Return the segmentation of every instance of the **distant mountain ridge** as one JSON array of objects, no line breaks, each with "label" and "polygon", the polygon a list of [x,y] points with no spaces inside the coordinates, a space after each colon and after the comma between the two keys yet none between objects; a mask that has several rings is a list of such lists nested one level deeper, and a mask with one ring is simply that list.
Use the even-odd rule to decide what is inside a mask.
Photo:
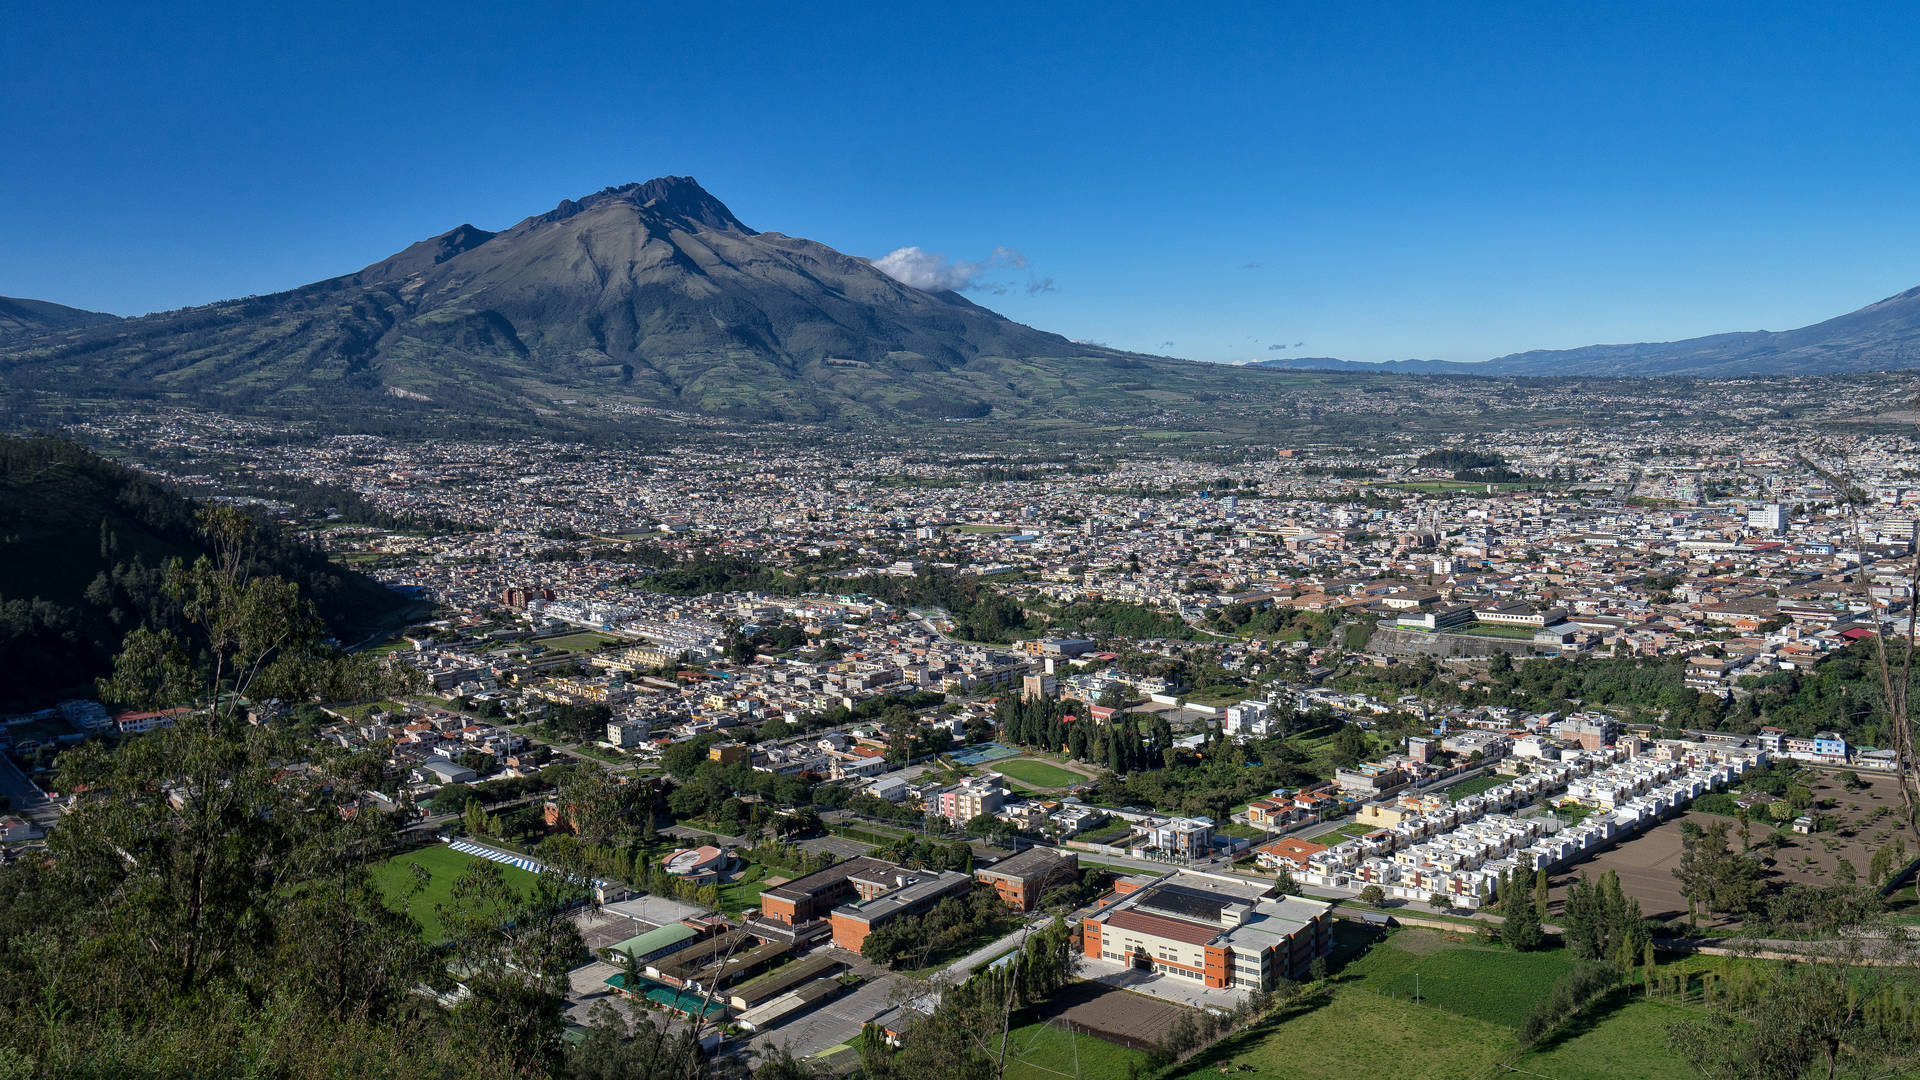
[{"label": "distant mountain ridge", "polygon": [[[1005,319],[953,292],[928,292],[905,285],[861,259],[812,241],[750,228],[690,177],[666,177],[604,189],[493,233],[466,223],[347,275],[282,292],[123,321],[0,346],[0,383],[97,394],[166,395],[290,407],[357,394],[433,402],[454,409],[518,409],[536,414],[582,398],[751,418],[818,420],[838,416],[969,416],[1050,408],[1064,381],[1092,386],[1149,360],[1116,350],[1082,344]],[[1155,364],[1209,367],[1153,358]],[[1048,360],[1044,374],[1026,363]]]},{"label": "distant mountain ridge", "polygon": [[1277,357],[1239,366],[1182,361],[1085,344],[1009,320],[954,292],[913,289],[860,258],[802,238],[751,228],[692,178],[667,176],[566,200],[498,232],[464,223],[344,275],[288,290],[127,319],[36,301],[0,301],[0,399],[37,406],[80,399],[179,403],[357,425],[430,421],[441,431],[475,417],[502,418],[520,429],[661,411],[737,419],[852,424],[993,416],[1094,422],[1184,412],[1217,416],[1222,401],[1248,412],[1293,409],[1282,373],[1526,376],[1612,376],[1821,374],[1920,367],[1920,288],[1798,331],[1721,334],[1686,341],[1519,353],[1475,365],[1421,359],[1369,365],[1328,358]]},{"label": "distant mountain ridge", "polygon": [[1780,332],[1760,331],[1725,333],[1672,342],[1590,346],[1565,350],[1537,350],[1508,355],[1488,362],[1489,374],[1541,375],[1562,374],[1633,376],[1681,375],[1726,377],[1789,374],[1807,375],[1920,368],[1920,287],[1913,288],[1843,315],[1804,327]]},{"label": "distant mountain ridge", "polygon": [[1415,374],[1552,377],[1557,376],[1682,376],[1727,377],[1782,375],[1815,375],[1920,368],[1920,286],[1840,316],[1794,330],[1733,332],[1671,342],[1587,346],[1563,350],[1536,350],[1512,354],[1481,363],[1420,360],[1367,363],[1327,358],[1278,358],[1256,361],[1249,366],[1277,369]]},{"label": "distant mountain ridge", "polygon": [[0,297],[0,342],[30,335],[119,321],[119,316],[70,307],[46,301],[22,298]]}]

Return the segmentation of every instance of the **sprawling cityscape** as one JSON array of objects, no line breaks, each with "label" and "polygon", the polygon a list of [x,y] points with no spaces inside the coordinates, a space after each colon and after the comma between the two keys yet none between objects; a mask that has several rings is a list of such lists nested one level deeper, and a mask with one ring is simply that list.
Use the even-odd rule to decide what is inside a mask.
[{"label": "sprawling cityscape", "polygon": [[1899,8],[1244,5],[1186,9],[576,5],[544,12],[432,2],[357,12],[206,5],[159,14],[22,6],[0,36],[1,217],[0,403],[0,1080],[1199,1080],[1763,1080],[1920,1079],[1920,294],[1913,266],[1911,12]]},{"label": "sprawling cityscape", "polygon": [[[405,608],[343,649],[378,660],[390,689],[372,699],[249,702],[251,721],[301,733],[312,769],[361,771],[352,809],[390,817],[404,850],[382,865],[451,876],[473,862],[587,885],[585,906],[561,904],[584,946],[566,969],[567,1022],[585,1031],[598,1001],[628,1000],[724,1062],[790,1055],[810,1068],[860,1069],[863,1031],[900,1045],[924,1016],[1040,943],[1061,950],[1057,1016],[1031,1021],[1033,1046],[1088,1035],[1158,1068],[1217,1053],[1236,1016],[1306,984],[1378,920],[1503,937],[1521,903],[1564,936],[1574,889],[1616,874],[1662,953],[1697,953],[1702,916],[1723,935],[1772,923],[1762,894],[1734,903],[1663,871],[1717,816],[1766,831],[1776,905],[1855,878],[1900,888],[1899,747],[1870,701],[1836,705],[1820,691],[1840,665],[1868,677],[1871,640],[1909,612],[1919,491],[1913,435],[1831,429],[1834,406],[1808,394],[1809,420],[1779,417],[1778,388],[1735,382],[1707,390],[1700,418],[1605,427],[1572,418],[1543,432],[1405,435],[1189,452],[1023,448],[1017,455],[868,436],[761,440],[725,426],[640,449],[534,439],[429,440],[338,433],[182,409],[98,413],[68,430],[176,490],[259,514],[384,586]],[[115,709],[95,698],[62,698],[7,716],[11,850],[34,851],[88,795],[57,790],[63,750],[169,730],[192,709]],[[430,937],[451,919],[396,871],[374,876]],[[1902,385],[1846,401],[1847,417],[1898,409]],[[1183,1018],[1197,1032],[1178,1050],[1153,1040]],[[572,835],[591,854],[556,860],[552,837]]]}]

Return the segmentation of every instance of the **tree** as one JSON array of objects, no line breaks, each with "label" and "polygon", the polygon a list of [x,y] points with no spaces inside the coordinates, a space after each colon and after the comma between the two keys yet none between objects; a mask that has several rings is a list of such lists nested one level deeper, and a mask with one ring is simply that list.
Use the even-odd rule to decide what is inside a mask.
[{"label": "tree", "polygon": [[1275,894],[1281,896],[1292,896],[1299,895],[1301,891],[1300,887],[1288,868],[1283,866],[1276,871]]},{"label": "tree", "polygon": [[1858,932],[1831,941],[1798,943],[1796,949],[1803,959],[1795,964],[1756,964],[1744,970],[1735,993],[1721,995],[1708,1019],[1676,1023],[1668,1028],[1669,1046],[1702,1076],[1753,1077],[1757,1080],[1794,1080],[1809,1075],[1869,1077],[1907,1075],[1920,1061],[1920,1018],[1897,969],[1886,962],[1909,947],[1902,934],[1890,940],[1872,932]]},{"label": "tree", "polygon": [[1870,861],[1868,879],[1869,887],[1878,888],[1885,884],[1893,869],[1893,853],[1890,847],[1884,845],[1874,851]]},{"label": "tree", "polygon": [[1361,903],[1371,906],[1379,906],[1385,903],[1386,897],[1384,890],[1377,884],[1368,884],[1359,891],[1358,898]]},{"label": "tree", "polygon": [[1502,942],[1514,950],[1523,952],[1536,950],[1545,944],[1545,936],[1535,907],[1528,897],[1517,893],[1503,906],[1504,918],[1500,934]]},{"label": "tree", "polygon": [[[592,1007],[580,1042],[565,1055],[565,1076],[570,1080],[704,1080],[712,1072],[698,1045],[696,1027],[687,1024],[661,1025],[644,1016],[628,1017],[604,999]],[[776,1077],[789,1074],[771,1073]]]},{"label": "tree", "polygon": [[1451,909],[1451,899],[1445,892],[1437,891],[1429,896],[1428,903],[1438,911],[1444,912]]},{"label": "tree", "polygon": [[1695,827],[1683,830],[1680,864],[1672,870],[1689,902],[1690,920],[1696,903],[1703,908],[1710,919],[1715,910],[1736,915],[1746,912],[1758,897],[1760,868],[1751,858],[1731,852],[1727,837],[1733,823],[1720,819],[1704,830]]},{"label": "tree", "polygon": [[293,582],[258,572],[258,532],[252,518],[232,506],[213,506],[202,512],[201,530],[211,551],[189,565],[176,558],[167,565],[162,583],[166,595],[179,604],[183,619],[204,639],[199,663],[188,656],[188,643],[168,629],[143,628],[129,635],[109,677],[97,683],[103,701],[144,708],[191,705],[212,723],[229,724],[240,718],[253,697],[301,700],[317,694],[336,700],[366,699],[405,688],[406,676],[381,670],[371,655],[344,656],[324,645],[325,626]]}]

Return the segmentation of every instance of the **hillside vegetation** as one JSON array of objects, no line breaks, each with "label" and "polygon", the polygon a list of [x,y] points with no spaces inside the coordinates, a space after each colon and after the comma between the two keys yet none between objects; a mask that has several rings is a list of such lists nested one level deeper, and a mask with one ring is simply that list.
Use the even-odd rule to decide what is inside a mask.
[{"label": "hillside vegetation", "polygon": [[[0,437],[0,650],[11,676],[0,683],[0,709],[39,707],[70,693],[92,697],[92,679],[106,673],[124,635],[144,622],[157,627],[181,627],[176,604],[162,591],[163,566],[172,558],[191,560],[206,551],[194,502],[169,491],[153,479],[58,439]],[[397,614],[408,602],[371,579],[333,565],[325,555],[279,529],[265,527],[256,557],[257,572],[276,574],[298,584],[337,636],[350,641],[356,630]]]}]

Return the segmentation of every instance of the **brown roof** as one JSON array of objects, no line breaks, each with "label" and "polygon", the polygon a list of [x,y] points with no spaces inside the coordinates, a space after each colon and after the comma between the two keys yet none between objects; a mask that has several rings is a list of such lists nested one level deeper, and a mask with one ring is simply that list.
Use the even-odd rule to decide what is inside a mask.
[{"label": "brown roof", "polygon": [[1220,929],[1153,914],[1131,910],[1115,912],[1105,920],[1108,925],[1145,934],[1175,940],[1194,945],[1204,945],[1212,941],[1220,933]]}]

